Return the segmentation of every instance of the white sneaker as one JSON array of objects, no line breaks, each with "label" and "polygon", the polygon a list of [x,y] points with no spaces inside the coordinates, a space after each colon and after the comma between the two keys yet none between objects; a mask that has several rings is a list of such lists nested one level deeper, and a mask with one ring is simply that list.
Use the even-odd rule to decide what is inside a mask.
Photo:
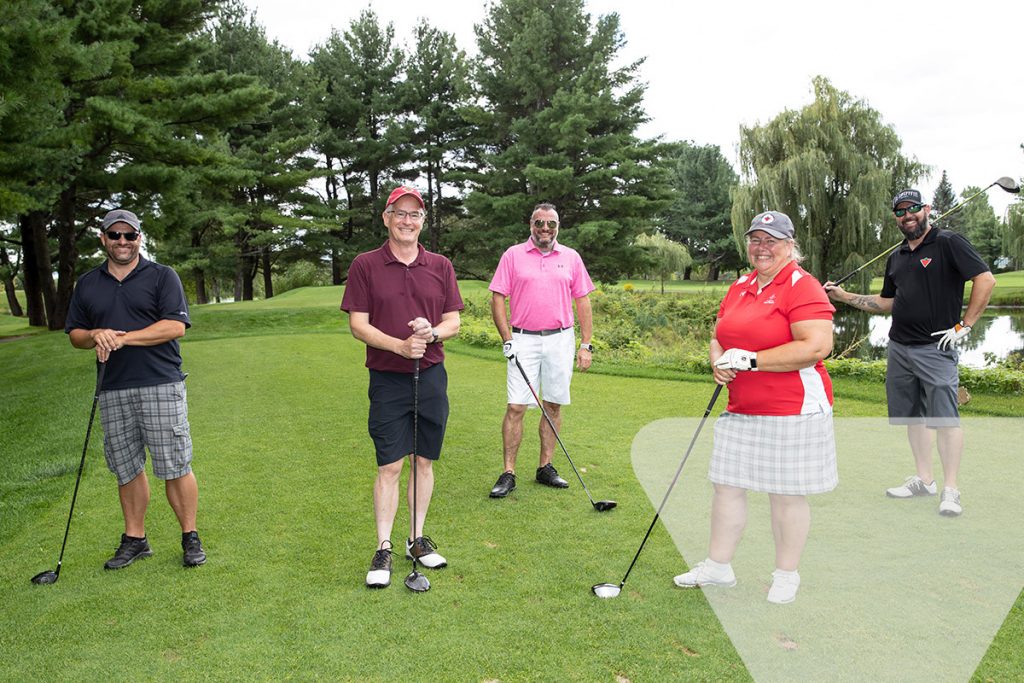
[{"label": "white sneaker", "polygon": [[386,540],[381,544],[381,548],[375,552],[371,563],[371,567],[366,576],[366,585],[371,588],[382,588],[386,587],[390,584],[392,569],[392,553],[390,541]]},{"label": "white sneaker", "polygon": [[674,582],[677,586],[685,588],[705,586],[717,586],[730,587],[735,586],[737,582],[732,567],[728,566],[727,571],[721,574],[716,573],[703,562],[699,562],[691,571],[674,577]]},{"label": "white sneaker", "polygon": [[784,573],[780,570],[776,570],[773,574],[773,584],[768,594],[767,599],[769,602],[777,604],[786,604],[794,601],[800,582],[799,574],[795,571],[791,573]]},{"label": "white sneaker", "polygon": [[962,513],[962,507],[960,503],[960,492],[956,489],[947,486],[942,490],[941,499],[939,507],[939,513],[944,516],[949,516],[953,517],[958,516]]},{"label": "white sneaker", "polygon": [[887,489],[886,496],[894,498],[906,498],[922,496],[934,496],[938,493],[937,484],[933,479],[932,484],[925,484],[923,480],[916,475],[907,478],[905,483],[901,486]]},{"label": "white sneaker", "polygon": [[421,565],[426,568],[433,569],[447,567],[447,562],[445,558],[440,555],[435,551],[436,545],[429,537],[422,536],[412,541],[406,541],[406,559],[413,560],[415,554],[415,560]]}]

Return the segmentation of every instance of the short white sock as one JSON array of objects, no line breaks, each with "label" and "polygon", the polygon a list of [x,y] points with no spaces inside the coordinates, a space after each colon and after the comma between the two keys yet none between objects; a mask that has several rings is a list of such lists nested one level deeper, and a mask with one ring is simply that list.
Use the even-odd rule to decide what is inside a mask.
[{"label": "short white sock", "polygon": [[799,573],[795,570],[783,570],[776,568],[775,574],[782,577],[790,577],[799,578]]},{"label": "short white sock", "polygon": [[722,576],[727,575],[730,570],[731,572],[731,563],[719,563],[708,558],[707,558],[704,563],[713,574],[717,576]]}]

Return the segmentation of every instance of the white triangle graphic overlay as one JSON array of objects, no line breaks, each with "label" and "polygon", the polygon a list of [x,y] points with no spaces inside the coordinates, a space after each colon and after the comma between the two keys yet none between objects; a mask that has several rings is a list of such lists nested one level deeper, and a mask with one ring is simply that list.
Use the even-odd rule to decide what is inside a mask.
[{"label": "white triangle graphic overlay", "polygon": [[[811,508],[810,532],[799,569],[802,582],[795,602],[779,606],[766,601],[775,558],[767,494],[750,492],[748,523],[732,563],[738,582],[734,588],[704,588],[705,595],[755,681],[759,683],[805,681],[969,681],[1024,585],[1024,544],[1019,531],[1024,510],[1024,464],[1019,454],[1024,438],[1024,420],[1005,418],[963,418],[965,448],[958,481],[965,513],[957,519],[938,515],[939,496],[899,500],[885,497],[885,489],[900,485],[914,470],[905,428],[890,426],[885,418],[843,418],[835,420],[840,483],[834,492],[807,497]],[[713,415],[707,422],[660,516],[689,568],[707,557],[713,487],[707,478],[713,435]],[[644,427],[632,441],[633,469],[656,510],[700,422],[697,418],[662,419]],[[660,568],[668,585],[685,568],[680,565]],[[936,478],[942,473],[937,453],[933,456]]]}]

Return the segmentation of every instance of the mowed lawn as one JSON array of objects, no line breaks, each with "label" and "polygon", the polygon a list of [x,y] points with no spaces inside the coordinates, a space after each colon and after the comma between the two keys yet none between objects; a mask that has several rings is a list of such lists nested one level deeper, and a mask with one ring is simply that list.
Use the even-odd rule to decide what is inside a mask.
[{"label": "mowed lawn", "polygon": [[[504,411],[505,370],[499,352],[447,344],[452,411],[427,528],[451,566],[427,574],[433,589],[416,595],[400,583],[411,563],[396,558],[392,587],[378,592],[362,585],[375,544],[371,494],[375,466],[367,426],[365,348],[349,336],[346,316],[337,311],[341,288],[293,291],[268,301],[193,308],[194,326],[182,344],[200,495],[200,529],[210,560],[194,571],[181,568],[180,534],[159,482],[151,477],[152,499],[147,527],[155,555],[119,572],[103,570],[123,530],[115,483],[103,464],[99,419],[93,433],[60,580],[54,586],[32,586],[30,576],[56,566],[96,380],[90,353],[74,350],[60,332],[0,344],[4,391],[0,411],[0,514],[4,562],[0,568],[0,680],[11,681],[522,681],[743,681],[751,678],[701,592],[680,591],[670,581],[685,565],[663,526],[657,525],[621,597],[599,601],[588,590],[596,582],[621,580],[655,511],[632,469],[630,450],[633,438],[647,423],[666,417],[700,417],[714,389],[709,379],[670,381],[585,373],[573,378],[573,405],[565,409],[562,438],[596,499],[616,499],[618,509],[595,513],[560,450],[554,462],[573,487],[563,492],[533,484],[539,411],[530,411],[520,462],[519,490],[503,501],[486,497],[501,469],[500,421]],[[1018,601],[977,673],[977,680],[1020,680],[1024,600]],[[837,415],[884,415],[877,385],[837,382],[851,398],[837,400]],[[400,546],[409,515],[400,508],[392,538]],[[705,477],[706,471],[687,470],[683,477]]]}]

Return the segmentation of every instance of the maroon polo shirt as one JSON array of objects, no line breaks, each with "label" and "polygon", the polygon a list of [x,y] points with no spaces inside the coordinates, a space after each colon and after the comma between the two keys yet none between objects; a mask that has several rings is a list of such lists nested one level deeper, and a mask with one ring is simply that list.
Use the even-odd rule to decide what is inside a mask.
[{"label": "maroon polo shirt", "polygon": [[[407,266],[395,257],[386,241],[379,249],[358,255],[351,264],[341,307],[342,311],[369,313],[369,324],[385,334],[400,339],[407,339],[413,333],[407,323],[417,317],[424,317],[435,327],[441,322],[442,314],[464,309],[451,262],[443,256],[426,251],[422,245],[418,245],[419,252],[415,261]],[[414,362],[391,352],[368,346],[366,350],[366,367],[376,370],[412,374]],[[424,370],[444,360],[443,343],[428,344],[419,369]]]}]

